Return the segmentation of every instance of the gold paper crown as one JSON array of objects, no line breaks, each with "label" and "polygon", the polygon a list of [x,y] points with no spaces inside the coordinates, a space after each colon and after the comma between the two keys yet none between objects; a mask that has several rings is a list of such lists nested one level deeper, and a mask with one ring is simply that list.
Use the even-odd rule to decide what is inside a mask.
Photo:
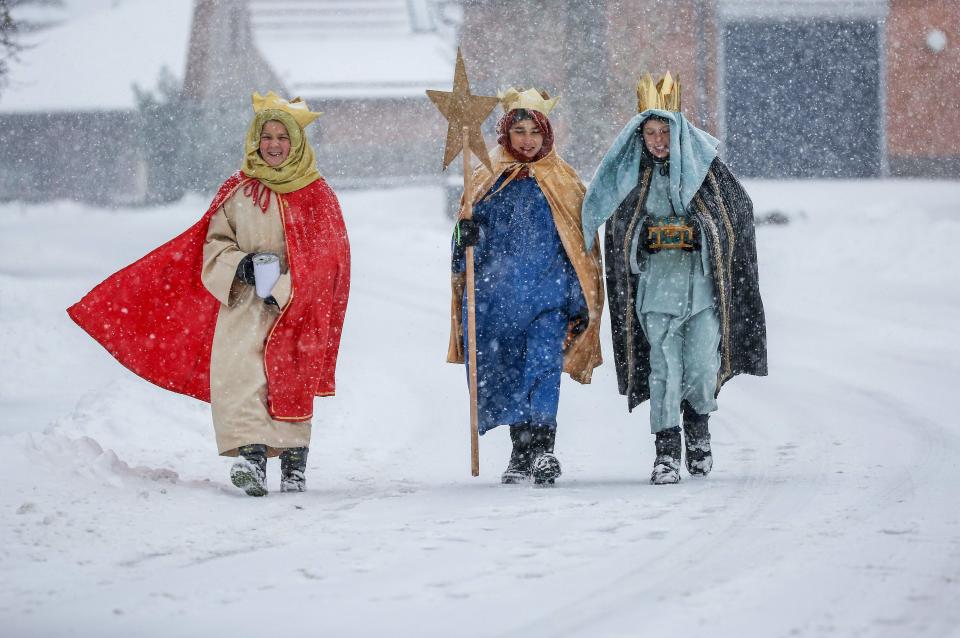
[{"label": "gold paper crown", "polygon": [[305,102],[299,96],[290,101],[285,100],[270,90],[265,96],[261,96],[258,92],[254,92],[252,96],[253,109],[255,113],[259,113],[264,110],[274,109],[283,111],[291,115],[300,126],[304,128],[322,114],[319,112],[311,112]]},{"label": "gold paper crown", "polygon": [[560,97],[550,99],[548,94],[544,91],[539,91],[533,88],[522,91],[514,88],[510,88],[503,92],[499,92],[497,96],[500,100],[505,112],[509,112],[515,109],[523,109],[536,111],[546,115],[554,108]]},{"label": "gold paper crown", "polygon": [[669,70],[655,85],[649,71],[637,84],[637,113],[650,109],[657,109],[680,112],[681,106],[681,89],[679,75],[675,80],[671,75]]}]

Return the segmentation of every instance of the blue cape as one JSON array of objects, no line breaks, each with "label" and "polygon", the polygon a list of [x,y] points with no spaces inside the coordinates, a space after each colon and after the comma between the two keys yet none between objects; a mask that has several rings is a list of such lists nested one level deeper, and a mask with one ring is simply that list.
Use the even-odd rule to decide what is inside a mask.
[{"label": "blue cape", "polygon": [[682,113],[655,109],[649,109],[633,117],[621,131],[600,163],[585,195],[582,210],[582,224],[587,251],[592,248],[593,239],[598,229],[616,210],[620,204],[637,185],[643,146],[642,134],[638,130],[646,119],[654,115],[662,117],[670,122],[670,194],[675,211],[686,211],[690,202],[704,181],[712,161],[716,158],[719,140],[690,124]]}]

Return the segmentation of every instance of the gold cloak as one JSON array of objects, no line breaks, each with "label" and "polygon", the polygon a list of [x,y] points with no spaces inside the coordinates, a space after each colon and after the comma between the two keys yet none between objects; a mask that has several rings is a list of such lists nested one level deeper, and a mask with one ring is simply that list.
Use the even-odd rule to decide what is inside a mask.
[{"label": "gold cloak", "polygon": [[[564,371],[581,384],[590,383],[593,369],[602,363],[599,334],[604,298],[602,271],[599,243],[595,236],[592,251],[586,252],[581,222],[581,208],[585,191],[585,187],[572,167],[559,157],[554,149],[540,160],[526,164],[532,177],[536,180],[550,207],[561,242],[579,280],[589,311],[588,327],[570,343],[564,352]],[[464,363],[462,313],[462,297],[465,284],[465,273],[453,273],[452,279],[451,328],[447,359],[451,363]],[[473,177],[473,191],[470,195],[475,206],[502,173],[512,171],[521,165],[499,146],[490,155],[494,169],[492,173],[481,165],[475,169]]]}]

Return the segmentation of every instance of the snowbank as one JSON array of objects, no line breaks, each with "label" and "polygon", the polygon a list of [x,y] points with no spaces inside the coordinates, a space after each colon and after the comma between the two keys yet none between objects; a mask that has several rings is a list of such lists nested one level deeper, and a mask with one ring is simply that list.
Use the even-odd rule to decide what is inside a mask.
[{"label": "snowbank", "polygon": [[[735,379],[725,387],[713,422],[716,462],[711,477],[660,488],[646,484],[654,453],[644,407],[629,415],[616,389],[607,328],[602,336],[606,362],[589,387],[563,381],[557,451],[566,471],[554,490],[498,485],[508,450],[507,433],[495,430],[481,440],[481,477],[469,478],[465,377],[462,368],[444,364],[448,324],[448,229],[441,190],[424,188],[346,193],[342,202],[353,247],[354,272],[335,398],[318,400],[306,492],[249,499],[228,484],[228,460],[216,457],[208,405],[149,386],[118,365],[69,321],[63,309],[101,279],[189,225],[206,206],[199,197],[165,208],[107,211],[63,203],[50,206],[0,205],[0,352],[0,478],[0,615],[9,636],[219,636],[261,632],[343,636],[644,636],[648,635],[775,636],[956,636],[960,617],[955,601],[960,570],[960,523],[955,488],[960,462],[960,426],[947,399],[960,383],[958,266],[951,239],[960,231],[960,184],[948,182],[748,182],[758,212],[784,211],[790,223],[758,227],[761,282],[768,318],[771,376]],[[278,486],[277,467],[270,465],[270,485]]]}]

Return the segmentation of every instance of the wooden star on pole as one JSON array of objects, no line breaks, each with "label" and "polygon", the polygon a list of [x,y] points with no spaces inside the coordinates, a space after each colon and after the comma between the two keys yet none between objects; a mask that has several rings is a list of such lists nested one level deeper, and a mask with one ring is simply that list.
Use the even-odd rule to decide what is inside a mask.
[{"label": "wooden star on pole", "polygon": [[458,47],[453,89],[451,92],[431,90],[426,91],[428,97],[437,107],[448,121],[448,128],[444,156],[443,166],[445,170],[463,149],[463,127],[468,129],[469,149],[492,171],[492,165],[479,127],[498,103],[498,98],[471,94],[462,54]]}]

